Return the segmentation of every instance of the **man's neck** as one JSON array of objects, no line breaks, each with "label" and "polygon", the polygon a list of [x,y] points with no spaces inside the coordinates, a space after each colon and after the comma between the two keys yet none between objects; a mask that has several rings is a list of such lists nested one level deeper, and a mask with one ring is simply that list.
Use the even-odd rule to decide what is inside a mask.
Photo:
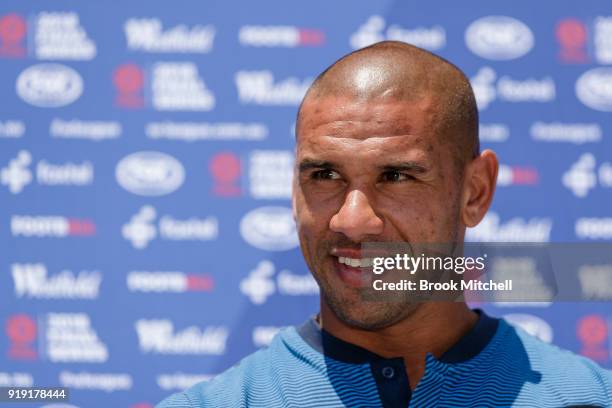
[{"label": "man's neck", "polygon": [[369,331],[349,326],[340,320],[322,299],[321,307],[320,324],[330,334],[344,341],[354,344],[386,358],[403,357],[412,390],[416,387],[425,370],[425,357],[428,352],[439,358],[442,355],[462,338],[476,323],[478,319],[477,314],[469,309],[465,303],[459,302],[430,302],[419,305],[415,311],[405,319],[393,325],[377,331]]}]

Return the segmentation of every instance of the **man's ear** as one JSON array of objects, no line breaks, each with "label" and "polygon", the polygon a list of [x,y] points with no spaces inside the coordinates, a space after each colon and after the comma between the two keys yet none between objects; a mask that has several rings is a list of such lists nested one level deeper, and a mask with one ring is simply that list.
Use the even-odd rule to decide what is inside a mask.
[{"label": "man's ear", "polygon": [[488,210],[492,201],[496,185],[497,176],[499,167],[497,157],[493,151],[486,149],[466,166],[465,177],[463,187],[461,218],[464,225],[468,227],[474,227],[481,221]]}]

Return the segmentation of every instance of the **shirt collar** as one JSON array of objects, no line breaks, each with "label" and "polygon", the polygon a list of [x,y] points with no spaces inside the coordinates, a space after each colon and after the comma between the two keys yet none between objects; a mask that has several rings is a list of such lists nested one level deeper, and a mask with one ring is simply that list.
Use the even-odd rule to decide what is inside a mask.
[{"label": "shirt collar", "polygon": [[[361,364],[384,359],[385,358],[356,345],[344,341],[319,328],[313,316],[297,329],[303,340],[316,350],[326,356],[339,361],[356,364]],[[482,351],[494,336],[498,327],[499,319],[490,317],[483,311],[479,309],[473,309],[479,316],[478,321],[471,330],[441,356],[438,360],[444,363],[454,364],[463,362],[472,358]]]}]

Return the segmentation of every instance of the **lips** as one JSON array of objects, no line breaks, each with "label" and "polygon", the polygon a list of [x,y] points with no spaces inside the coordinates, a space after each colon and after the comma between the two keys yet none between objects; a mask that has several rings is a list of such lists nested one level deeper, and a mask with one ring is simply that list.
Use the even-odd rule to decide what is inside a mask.
[{"label": "lips", "polygon": [[332,258],[336,272],[342,281],[348,286],[356,288],[362,288],[371,284],[373,273],[370,261],[370,266],[351,266],[359,261],[359,265],[362,265],[362,262],[367,263],[367,259],[361,259],[341,257],[333,256]]}]

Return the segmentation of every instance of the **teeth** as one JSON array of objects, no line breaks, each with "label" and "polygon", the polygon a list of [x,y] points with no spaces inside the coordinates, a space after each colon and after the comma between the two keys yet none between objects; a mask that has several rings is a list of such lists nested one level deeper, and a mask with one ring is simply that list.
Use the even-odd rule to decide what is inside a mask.
[{"label": "teeth", "polygon": [[373,265],[373,259],[371,258],[366,258],[358,259],[346,257],[338,257],[339,263],[349,265],[347,266],[356,267],[369,267]]}]

